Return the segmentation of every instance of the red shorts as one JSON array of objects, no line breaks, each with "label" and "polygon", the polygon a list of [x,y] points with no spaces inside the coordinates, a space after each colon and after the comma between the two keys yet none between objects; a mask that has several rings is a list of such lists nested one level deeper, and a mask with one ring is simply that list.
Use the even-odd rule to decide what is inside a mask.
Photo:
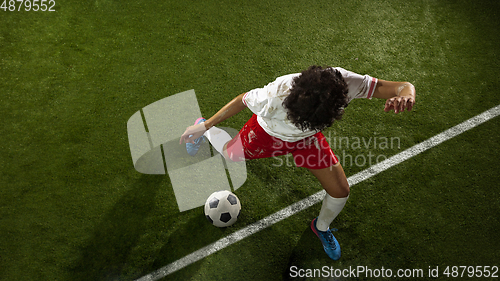
[{"label": "red shorts", "polygon": [[255,113],[251,118],[243,127],[238,134],[227,144],[227,153],[232,161],[241,161],[251,159],[266,158],[284,155],[292,153],[296,166],[312,169],[321,169],[330,167],[338,163],[338,159],[331,149],[325,137],[321,132],[296,142],[287,142],[275,137],[270,136],[259,124]]}]

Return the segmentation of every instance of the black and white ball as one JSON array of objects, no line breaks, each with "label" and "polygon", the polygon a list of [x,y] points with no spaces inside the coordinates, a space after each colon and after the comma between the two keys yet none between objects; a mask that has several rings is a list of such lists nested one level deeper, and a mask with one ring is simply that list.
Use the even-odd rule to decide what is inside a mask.
[{"label": "black and white ball", "polygon": [[208,198],[205,204],[204,211],[206,218],[214,225],[218,227],[226,227],[230,226],[236,222],[240,213],[241,209],[240,201],[237,196],[233,193],[226,190],[213,192]]}]

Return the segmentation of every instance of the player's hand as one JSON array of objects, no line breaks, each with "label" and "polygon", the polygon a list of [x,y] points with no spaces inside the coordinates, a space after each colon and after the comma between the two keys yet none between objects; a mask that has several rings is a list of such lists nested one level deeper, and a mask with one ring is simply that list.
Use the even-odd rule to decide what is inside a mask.
[{"label": "player's hand", "polygon": [[185,143],[194,143],[194,139],[195,140],[203,135],[207,130],[204,124],[202,123],[203,124],[199,124],[193,125],[188,127],[184,133],[182,135],[180,139],[180,144]]},{"label": "player's hand", "polygon": [[394,110],[394,113],[404,112],[406,110],[410,111],[413,107],[415,103],[415,98],[412,96],[397,96],[399,97],[394,97],[386,100],[384,111],[387,112]]}]

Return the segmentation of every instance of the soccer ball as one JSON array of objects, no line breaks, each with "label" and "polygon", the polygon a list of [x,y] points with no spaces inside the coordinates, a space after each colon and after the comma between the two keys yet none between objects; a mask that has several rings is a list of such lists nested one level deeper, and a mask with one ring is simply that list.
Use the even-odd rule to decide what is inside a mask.
[{"label": "soccer ball", "polygon": [[218,227],[226,227],[230,226],[236,222],[240,213],[241,205],[239,200],[236,195],[229,191],[224,190],[212,193],[208,198],[205,204],[204,211],[206,218],[214,225]]}]

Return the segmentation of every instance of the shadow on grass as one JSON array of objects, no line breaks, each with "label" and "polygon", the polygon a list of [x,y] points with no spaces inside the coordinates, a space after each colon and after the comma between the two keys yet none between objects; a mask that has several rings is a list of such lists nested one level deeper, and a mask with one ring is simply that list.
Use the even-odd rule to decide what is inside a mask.
[{"label": "shadow on grass", "polygon": [[129,257],[131,251],[137,243],[140,237],[144,232],[145,221],[154,206],[154,199],[159,189],[161,183],[166,177],[142,175],[130,189],[126,192],[109,213],[105,215],[101,222],[96,226],[93,236],[81,250],[80,260],[79,258],[70,269],[72,273],[72,280],[121,280],[120,277]]},{"label": "shadow on grass", "polygon": [[310,280],[311,278],[306,277],[308,271],[297,272],[301,269],[307,270],[308,269],[314,270],[315,269],[319,269],[321,274],[323,274],[313,280],[346,280],[341,278],[333,277],[325,275],[326,273],[322,272],[322,266],[335,267],[339,263],[334,261],[333,261],[328,257],[324,251],[320,241],[310,228],[309,226],[304,232],[290,255],[289,262],[282,275],[282,280]]},{"label": "shadow on grass", "polygon": [[[160,251],[154,262],[153,267],[158,269],[184,257],[230,234],[232,231],[232,227],[224,228],[218,228],[209,223],[205,217],[202,208],[198,208],[195,210],[199,210],[199,216],[193,217],[171,234],[168,240]],[[199,274],[199,270],[205,259],[204,258],[187,266],[161,280],[191,280],[192,277]]]},{"label": "shadow on grass", "polygon": [[318,239],[315,235],[310,228],[306,228],[297,244],[290,255],[289,262],[283,273],[283,280],[306,280],[295,277],[291,277],[296,274],[290,270],[295,266],[298,268],[303,268],[303,265],[308,263],[307,260],[312,256],[317,256],[321,255],[323,251],[322,247],[320,248],[318,244]]}]

